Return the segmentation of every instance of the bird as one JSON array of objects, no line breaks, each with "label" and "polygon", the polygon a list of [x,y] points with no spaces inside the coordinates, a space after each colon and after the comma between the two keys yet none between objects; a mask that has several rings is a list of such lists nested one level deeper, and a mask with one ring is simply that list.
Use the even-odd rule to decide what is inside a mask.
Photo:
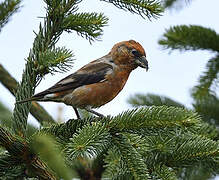
[{"label": "bird", "polygon": [[84,109],[89,112],[95,115],[100,117],[104,117],[104,115],[97,112],[92,109],[98,108],[114,99],[123,88],[126,83],[131,72],[138,67],[144,68],[148,72],[148,62],[146,58],[146,54],[144,49],[141,44],[133,40],[128,40],[117,43],[113,46],[111,50],[108,54],[85,65],[80,69],[64,78],[51,87],[41,92],[36,94],[31,97],[17,102],[18,103],[23,103],[31,101],[42,101],[46,102],[49,101],[56,102],[60,102],[72,106],[78,119],[80,119],[80,115],[77,108]]}]

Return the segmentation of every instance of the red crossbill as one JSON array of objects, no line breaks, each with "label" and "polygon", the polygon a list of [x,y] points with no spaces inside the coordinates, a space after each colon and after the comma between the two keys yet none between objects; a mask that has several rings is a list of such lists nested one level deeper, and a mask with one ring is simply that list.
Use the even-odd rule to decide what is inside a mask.
[{"label": "red crossbill", "polygon": [[103,115],[91,109],[99,107],[109,102],[116,97],[118,93],[122,90],[128,78],[130,73],[139,66],[148,70],[148,63],[146,59],[146,55],[144,50],[142,46],[137,42],[133,40],[119,42],[114,45],[110,52],[106,55],[87,64],[77,71],[61,80],[51,87],[42,92],[36,94],[30,98],[17,102],[20,103],[31,101],[46,101],[61,102],[65,104],[73,107],[75,111],[78,118],[80,118],[77,108],[85,109],[87,111],[99,116],[103,116]]}]

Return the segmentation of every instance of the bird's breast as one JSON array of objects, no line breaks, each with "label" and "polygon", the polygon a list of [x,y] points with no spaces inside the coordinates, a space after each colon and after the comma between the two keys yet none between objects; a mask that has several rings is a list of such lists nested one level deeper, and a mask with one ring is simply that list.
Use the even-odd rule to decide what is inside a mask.
[{"label": "bird's breast", "polygon": [[74,90],[71,95],[71,99],[70,99],[66,97],[65,98],[68,102],[68,104],[70,104],[76,107],[83,108],[88,106],[93,108],[102,106],[103,105],[114,99],[123,88],[129,76],[130,72],[128,71],[123,71],[119,70],[121,71],[115,71],[111,74],[107,75],[105,81],[87,85],[82,86]]}]

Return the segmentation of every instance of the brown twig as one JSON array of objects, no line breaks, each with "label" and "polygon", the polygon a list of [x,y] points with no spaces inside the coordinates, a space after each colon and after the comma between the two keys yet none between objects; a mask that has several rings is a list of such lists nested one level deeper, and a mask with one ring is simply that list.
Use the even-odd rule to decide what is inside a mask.
[{"label": "brown twig", "polygon": [[38,177],[39,177],[40,180],[56,180],[57,178],[49,171],[47,166],[46,166],[44,162],[42,162],[36,155],[35,157],[31,163],[29,169],[31,172],[32,173]]},{"label": "brown twig", "polygon": [[[32,104],[30,111],[30,112],[38,121],[41,124],[46,123],[44,122],[51,123],[55,123],[54,119],[53,119],[43,107],[36,102],[33,101]],[[15,94],[17,89],[18,83],[9,73],[0,63],[0,81],[15,97]]]},{"label": "brown twig", "polygon": [[0,127],[0,145],[4,147],[10,153],[10,157],[19,164],[25,163],[26,164],[26,168],[25,172],[26,176],[33,177],[37,177],[42,180],[55,180],[57,179],[49,169],[45,163],[35,154],[32,153],[30,148],[27,142],[17,137],[12,134],[6,129],[2,127]]}]

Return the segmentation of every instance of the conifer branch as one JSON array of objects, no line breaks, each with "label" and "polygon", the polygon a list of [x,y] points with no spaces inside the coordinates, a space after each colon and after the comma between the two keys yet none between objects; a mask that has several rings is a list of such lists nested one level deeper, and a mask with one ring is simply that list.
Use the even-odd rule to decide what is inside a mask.
[{"label": "conifer branch", "polygon": [[52,138],[52,137],[45,135],[39,135],[41,136],[36,136],[32,139],[31,144],[32,150],[37,154],[39,154],[40,158],[44,161],[53,172],[54,173],[58,176],[59,179],[62,178],[65,180],[71,180],[72,178],[72,176],[70,170],[66,165],[60,151],[57,146],[57,144]]},{"label": "conifer branch", "polygon": [[[13,123],[12,118],[11,119],[12,114],[10,110],[8,109],[0,102],[0,125],[1,125],[5,127],[11,128]],[[32,125],[28,124],[27,129],[27,136],[29,137],[35,133],[37,129],[37,128]]]},{"label": "conifer branch", "polygon": [[67,16],[64,20],[63,29],[64,29],[69,32],[73,30],[83,37],[84,37],[90,41],[92,41],[99,38],[102,34],[103,30],[101,29],[107,24],[108,20],[108,18],[101,13],[102,14],[94,13],[74,13],[76,14],[71,14]]},{"label": "conifer branch", "polygon": [[33,177],[31,176],[36,177],[37,177],[41,180],[41,179],[44,180],[57,180],[57,179],[46,165],[45,163],[41,161],[38,157],[34,156],[33,161],[29,162],[31,163],[28,168],[27,175]]},{"label": "conifer branch", "polygon": [[[216,142],[204,137],[180,130],[174,131],[169,131],[157,132],[157,135],[150,134],[146,136],[141,136],[133,134],[127,133],[122,133],[128,140],[131,146],[134,147],[141,156],[144,157],[144,161],[150,169],[151,171],[150,175],[153,177],[158,177],[164,179],[176,179],[176,176],[172,169],[197,165],[200,163],[207,168],[215,169],[215,167],[218,167],[219,146],[218,142]],[[122,161],[122,157],[115,148],[119,148],[117,143],[115,147],[110,149],[106,158],[105,161],[107,163],[106,168],[106,173],[107,177],[123,177],[129,174],[130,175],[126,168],[126,163]],[[129,151],[130,155],[132,153]],[[118,138],[121,140],[121,137]],[[120,145],[122,144],[120,141]],[[128,149],[128,147],[125,148]]]},{"label": "conifer branch", "polygon": [[154,168],[154,172],[152,172],[152,175],[153,179],[157,179],[168,180],[178,180],[177,176],[176,175],[176,174],[173,169],[168,167],[164,165],[159,165]]},{"label": "conifer branch", "polygon": [[169,9],[173,8],[182,7],[183,5],[182,4],[190,3],[192,1],[190,0],[183,0],[183,3],[182,0],[163,0],[163,5],[165,8],[169,8]]},{"label": "conifer branch", "polygon": [[98,155],[103,151],[109,146],[110,142],[111,135],[109,133],[107,128],[101,123],[95,122],[91,124],[93,125],[86,125],[81,129],[76,132],[70,140],[70,142],[66,144],[65,149],[66,150],[64,150],[68,157],[72,160],[76,159],[78,157],[87,157],[91,158]]},{"label": "conifer branch", "polygon": [[[190,134],[185,134],[180,137],[176,137],[176,141],[177,143],[175,147],[175,150],[173,151],[172,158],[169,159],[168,163],[171,164],[173,163],[174,166],[182,166],[191,165],[195,163],[195,162],[200,163],[206,163],[206,165],[213,166],[210,168],[215,168],[215,165],[219,165],[218,157],[219,155],[219,143],[196,135]],[[213,157],[211,158],[208,157]]]},{"label": "conifer branch", "polygon": [[212,168],[218,166],[219,146],[218,142],[213,141],[209,139],[193,134],[189,132],[185,133],[181,131],[172,132],[167,134],[164,132],[156,136],[149,136],[145,137],[147,143],[148,151],[146,151],[142,154],[145,158],[147,164],[154,165],[158,164],[161,162],[172,168],[192,166],[196,164],[203,163],[203,164]]},{"label": "conifer branch", "polygon": [[121,154],[122,158],[122,160],[127,167],[128,170],[134,178],[135,179],[146,179],[144,180],[150,179],[149,173],[146,165],[143,159],[143,158],[133,146],[130,142],[130,139],[124,134],[118,134],[117,137],[114,137],[113,140],[114,143],[118,148]]},{"label": "conifer branch", "polygon": [[212,95],[208,95],[199,99],[197,98],[195,99],[195,103],[193,105],[195,109],[202,117],[205,121],[211,124],[218,125],[219,125],[219,111],[218,113],[219,105],[219,100],[217,96]]},{"label": "conifer branch", "polygon": [[[190,110],[182,108],[162,106],[151,106],[153,107],[148,107],[136,109],[124,112],[118,116],[112,117],[108,117],[105,119],[101,119],[102,126],[106,126],[113,131],[117,130],[121,131],[125,130],[139,130],[143,128],[165,128],[186,127],[190,127],[196,124],[196,123],[200,123],[200,116],[196,113]],[[91,118],[74,120],[74,119],[67,121],[66,123],[53,125],[50,127],[41,129],[41,132],[51,134],[63,141],[70,138],[80,129],[85,125],[90,126],[94,123],[100,121],[100,118],[90,117]]]},{"label": "conifer branch", "polygon": [[178,172],[178,178],[180,179],[185,178],[183,179],[194,180],[208,180],[214,178],[216,175],[214,171],[210,168],[205,167],[201,164],[197,164],[199,165],[195,165],[191,167],[181,168]]},{"label": "conifer branch", "polygon": [[16,137],[9,132],[9,131],[2,127],[0,127],[0,146],[1,146],[8,150],[8,152],[14,154],[16,153],[17,156],[21,155],[22,153],[20,152],[25,151],[26,147],[24,144],[26,144],[20,140],[22,139],[18,139],[18,137]]},{"label": "conifer branch", "polygon": [[219,43],[218,45],[219,40],[219,36],[215,31],[211,29],[193,25],[188,26],[186,25],[181,25],[179,26],[174,26],[167,30],[166,31],[163,36],[164,37],[159,40],[159,44],[165,48],[166,49],[175,50],[177,49],[182,51],[183,50],[207,50],[219,52]]},{"label": "conifer branch", "polygon": [[0,146],[4,147],[9,153],[11,158],[9,160],[14,162],[12,163],[22,167],[25,163],[25,172],[23,172],[23,175],[27,175],[28,176],[31,174],[37,176],[38,176],[44,180],[55,180],[56,178],[48,171],[48,167],[36,156],[32,153],[29,147],[28,142],[23,139],[12,134],[9,131],[2,127],[0,127]]},{"label": "conifer branch", "polygon": [[133,107],[146,106],[153,106],[151,105],[160,106],[164,106],[162,105],[178,107],[184,108],[184,105],[168,97],[164,96],[157,95],[149,93],[147,94],[136,94],[128,99],[128,103],[132,105]]},{"label": "conifer branch", "polygon": [[209,94],[214,94],[214,93],[211,89],[211,88],[215,81],[216,83],[218,79],[219,65],[219,56],[217,55],[216,57],[209,60],[207,64],[206,71],[200,76],[199,80],[199,84],[193,88],[193,90],[192,94],[195,99],[199,99],[200,100],[208,96],[212,96]]},{"label": "conifer branch", "polygon": [[0,123],[1,125],[5,125],[6,127],[10,127],[11,123],[10,120],[11,122],[11,115],[12,115],[8,108],[6,108],[0,101]]},{"label": "conifer branch", "polygon": [[111,119],[109,126],[117,129],[117,128],[121,130],[126,129],[126,130],[130,129],[135,130],[133,129],[150,128],[159,128],[178,127],[176,126],[183,127],[188,127],[193,125],[199,122],[200,118],[198,114],[190,110],[188,110],[181,108],[174,107],[160,106],[153,106],[149,107],[136,109],[129,111],[124,112],[121,114]]},{"label": "conifer branch", "polygon": [[112,146],[108,151],[106,156],[104,160],[106,169],[103,176],[114,180],[119,179],[128,179],[131,175],[127,167],[122,159],[122,156],[119,150],[116,146]]},{"label": "conifer branch", "polygon": [[143,18],[145,19],[146,17],[149,19],[153,18],[157,18],[162,15],[161,14],[163,11],[163,9],[159,1],[155,0],[101,0],[110,3],[111,3],[117,7],[118,8],[127,11],[131,11],[129,12],[134,13],[139,15]]},{"label": "conifer branch", "polygon": [[91,159],[92,158],[85,158],[79,157],[73,161],[68,161],[68,165],[73,169],[73,173],[75,171],[74,177],[77,178],[85,180],[88,179],[102,179],[104,170],[105,170],[103,158],[104,160],[106,151],[103,151],[102,153],[96,156]]},{"label": "conifer branch", "polygon": [[[156,107],[155,105],[151,107],[141,108],[128,111],[124,112],[118,116],[112,117],[108,117],[104,119],[101,119],[102,126],[107,126],[110,130],[111,133],[119,131],[136,130],[140,131],[140,129],[150,128],[160,129],[165,128],[188,127],[195,126],[193,125],[198,124],[201,122],[200,116],[196,113],[190,110],[174,107],[160,106]],[[47,128],[43,128],[41,131],[43,133],[47,133],[53,135],[62,141],[71,138],[77,131],[85,126],[85,125],[90,126],[94,123],[99,122],[101,118],[91,117],[91,118],[74,120],[74,119],[67,121],[66,123],[53,125]]]},{"label": "conifer branch", "polygon": [[107,149],[103,151],[93,159],[92,160],[91,168],[90,168],[94,178],[98,178],[99,176],[99,178],[103,177],[103,174],[105,170],[104,164],[105,166],[104,159],[106,155],[106,151],[107,153],[108,147]]},{"label": "conifer branch", "polygon": [[[33,44],[33,47],[30,52],[25,68],[22,78],[21,84],[18,88],[16,95],[16,101],[17,101],[31,97],[33,94],[36,86],[40,81],[44,75],[50,72],[46,70],[42,72],[42,68],[40,67],[38,62],[40,58],[41,53],[48,51],[48,49],[53,49],[59,37],[63,31],[61,27],[63,23],[63,18],[70,12],[66,11],[72,8],[62,6],[68,4],[58,1],[47,1],[53,5],[53,3],[60,3],[55,6],[50,7],[48,3],[47,11],[47,15],[44,21],[44,27],[42,27],[40,23],[39,33],[37,34]],[[16,133],[22,136],[25,136],[26,125],[27,123],[27,118],[31,104],[29,101],[28,103],[16,104],[13,114],[15,124],[14,125],[14,129]],[[63,64],[63,59],[59,59],[61,64]]]},{"label": "conifer branch", "polygon": [[[30,97],[33,95],[36,82],[34,82],[35,77],[36,76],[32,74],[34,66],[33,67],[33,62],[30,61],[30,62],[26,64],[24,72],[22,77],[22,81],[20,85],[18,87],[15,97],[16,97],[16,101],[19,101],[28,97]],[[29,103],[17,104],[16,103],[14,109],[13,114],[13,119],[14,121],[13,128],[16,134],[17,134],[20,136],[25,137],[26,135],[27,120],[30,108],[31,108],[31,102],[27,102]]]},{"label": "conifer branch", "polygon": [[15,93],[17,90],[18,83],[9,73],[3,66],[4,65],[0,64],[0,81],[2,84],[4,86],[10,91],[12,95],[15,95]]},{"label": "conifer branch", "polygon": [[[97,149],[101,151],[107,147],[105,146],[99,146],[102,138],[105,139],[103,135],[105,131],[101,131],[94,130],[97,124],[97,129],[107,127],[111,137],[108,141],[113,140],[114,145],[108,153],[105,161],[106,163],[106,171],[103,176],[110,177],[127,177],[134,176],[138,177],[138,169],[132,169],[132,166],[138,166],[131,164],[134,160],[134,159],[129,158],[137,156],[138,158],[142,157],[148,166],[153,169],[160,165],[160,162],[164,163],[167,167],[175,168],[180,167],[189,166],[197,162],[206,162],[211,167],[217,165],[218,150],[219,144],[205,137],[214,138],[216,132],[208,126],[202,129],[202,125],[200,122],[200,117],[192,111],[181,108],[163,106],[159,107],[154,107],[150,108],[143,108],[130,112],[129,110],[127,116],[123,115],[104,119],[100,121],[96,118],[93,117],[89,119],[76,121],[77,120],[71,120],[67,122],[67,125],[63,124],[59,125],[53,125],[52,128],[45,128],[41,131],[47,133],[51,132],[59,138],[62,139],[68,139],[72,136],[71,142],[65,140],[63,144],[67,143],[67,149],[70,150],[67,154],[72,156],[72,159],[83,156],[87,157],[92,157],[96,154],[100,154]],[[152,177],[156,175],[157,176],[170,177],[174,179],[174,173],[169,169],[154,169],[155,174],[150,174]],[[173,113],[173,119],[169,120],[174,122],[171,127],[176,128],[168,131],[166,125],[160,127],[160,120],[168,122],[167,118],[171,117],[171,110]],[[160,131],[156,131],[156,133],[142,134],[140,128],[157,128],[162,127]],[[145,124],[154,119],[159,125],[148,125]],[[134,129],[136,128],[141,135],[136,135]],[[125,150],[130,152],[130,157],[127,155],[125,156],[121,153],[128,154]],[[179,122],[185,122],[188,120],[191,124],[184,123],[180,124]],[[207,135],[209,131],[209,136],[203,134],[203,131],[207,131]],[[138,126],[133,126],[136,124],[141,124]],[[95,142],[99,142],[96,147]],[[114,164],[114,159],[118,163]],[[130,127],[130,131],[126,132],[129,128]],[[164,115],[168,112],[168,116]],[[187,131],[184,127],[188,127]],[[121,134],[124,138],[120,138]],[[131,147],[135,149],[130,150]],[[72,146],[76,144],[78,146]],[[81,147],[78,149],[75,147]],[[139,155],[133,155],[137,153]],[[141,161],[139,158],[139,164]]]},{"label": "conifer branch", "polygon": [[4,2],[0,3],[0,33],[1,31],[1,30],[5,24],[7,24],[10,18],[13,14],[17,12],[20,7],[21,0],[5,0]]},{"label": "conifer branch", "polygon": [[55,124],[49,127],[44,127],[46,128],[41,129],[40,133],[53,135],[55,137],[59,140],[60,140],[67,143],[68,141],[69,143],[69,138],[70,138],[80,129],[84,126],[87,125],[91,125],[91,122],[95,120],[92,118],[88,118],[86,119],[71,119],[64,123],[60,124]]},{"label": "conifer branch", "polygon": [[[203,122],[199,123],[201,124],[197,124],[194,126],[189,127],[188,130],[194,134],[213,140],[219,140],[219,132],[216,126],[214,125],[212,125],[206,122],[209,122],[207,121]],[[201,113],[200,114],[201,116],[205,116]]]},{"label": "conifer branch", "polygon": [[[31,107],[30,112],[42,126],[45,123],[55,123],[55,121],[41,105],[36,102],[32,102],[32,106]],[[19,85],[17,81],[13,78],[5,68],[0,64],[0,81],[11,93],[14,97],[17,90],[18,85]]]},{"label": "conifer branch", "polygon": [[47,49],[39,54],[39,59],[37,62],[37,66],[40,68],[38,69],[39,73],[43,76],[45,74],[49,73],[53,74],[57,72],[66,72],[72,67],[73,61],[72,56],[73,58],[73,53],[69,50],[63,47],[61,48],[57,47],[59,48]]},{"label": "conifer branch", "polygon": [[10,179],[21,179],[24,175],[25,169],[25,165],[20,163],[20,164],[18,163],[16,158],[11,156],[7,153],[4,152],[0,154],[0,176],[3,180]]}]

